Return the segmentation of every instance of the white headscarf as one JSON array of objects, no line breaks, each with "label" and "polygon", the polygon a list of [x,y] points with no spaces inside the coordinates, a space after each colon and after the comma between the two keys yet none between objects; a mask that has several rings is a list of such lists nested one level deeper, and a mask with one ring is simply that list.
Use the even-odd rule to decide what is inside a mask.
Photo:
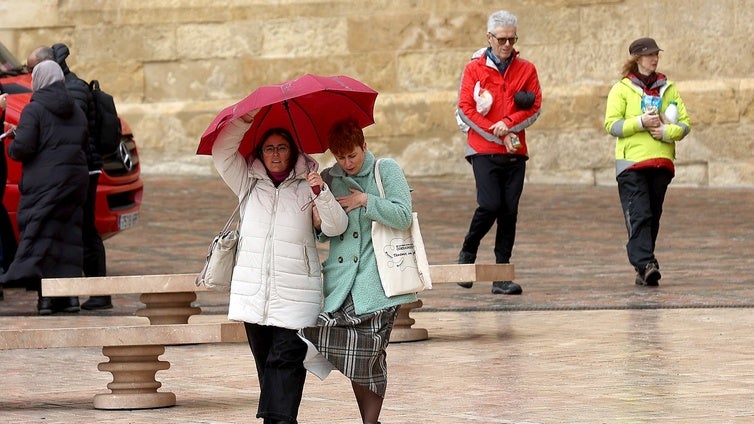
[{"label": "white headscarf", "polygon": [[64,81],[64,75],[62,70],[56,62],[51,60],[45,60],[34,66],[32,73],[32,90],[37,91],[59,81]]}]

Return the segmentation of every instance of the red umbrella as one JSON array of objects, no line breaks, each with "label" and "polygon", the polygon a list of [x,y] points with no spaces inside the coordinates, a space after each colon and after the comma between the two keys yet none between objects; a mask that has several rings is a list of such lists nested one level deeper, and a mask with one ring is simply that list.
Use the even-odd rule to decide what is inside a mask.
[{"label": "red umbrella", "polygon": [[334,123],[347,118],[355,119],[362,128],[374,123],[373,110],[377,92],[355,79],[345,76],[319,76],[307,74],[296,79],[284,83],[260,87],[238,103],[223,109],[204,132],[196,153],[210,156],[213,143],[221,129],[229,122],[255,109],[260,109],[239,147],[239,152],[245,156],[250,154],[266,130],[275,127],[282,127],[291,131],[301,150],[307,153],[322,153],[328,149],[327,135]]}]

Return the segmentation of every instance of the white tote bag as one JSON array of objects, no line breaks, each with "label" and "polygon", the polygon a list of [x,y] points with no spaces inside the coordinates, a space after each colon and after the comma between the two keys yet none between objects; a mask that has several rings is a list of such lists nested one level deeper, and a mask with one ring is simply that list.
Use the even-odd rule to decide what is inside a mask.
[{"label": "white tote bag", "polygon": [[[408,230],[399,230],[374,221],[372,223],[372,240],[380,278],[385,294],[389,297],[403,294],[416,293],[432,287],[429,271],[429,266],[419,226],[417,213],[412,211],[412,224]],[[384,190],[379,170],[380,160],[376,160],[374,174],[381,197],[385,197]]]}]

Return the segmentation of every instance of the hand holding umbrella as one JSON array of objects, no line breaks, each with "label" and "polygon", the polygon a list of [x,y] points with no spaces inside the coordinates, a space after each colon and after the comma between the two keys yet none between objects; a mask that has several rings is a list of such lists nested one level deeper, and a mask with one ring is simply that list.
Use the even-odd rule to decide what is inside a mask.
[{"label": "hand holding umbrella", "polygon": [[312,190],[315,195],[319,195],[324,184],[324,182],[320,174],[312,170],[307,176],[307,180]]},{"label": "hand holding umbrella", "polygon": [[248,123],[252,123],[254,119],[254,117],[258,114],[259,110],[260,109],[256,109],[254,110],[249,112],[241,116],[241,118],[244,122]]}]

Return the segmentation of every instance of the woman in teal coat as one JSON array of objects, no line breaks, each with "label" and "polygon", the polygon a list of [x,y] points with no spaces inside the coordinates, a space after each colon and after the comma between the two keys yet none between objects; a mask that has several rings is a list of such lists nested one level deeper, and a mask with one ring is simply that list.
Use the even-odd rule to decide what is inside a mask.
[{"label": "woman in teal coat", "polygon": [[345,233],[335,237],[319,236],[322,242],[329,241],[329,255],[323,266],[325,299],[323,312],[320,316],[316,327],[303,329],[305,336],[331,364],[351,380],[354,393],[364,423],[377,423],[385,394],[387,383],[386,349],[399,305],[417,300],[416,294],[387,297],[380,281],[371,238],[372,221],[377,221],[396,229],[407,229],[412,223],[412,207],[410,189],[400,166],[392,159],[380,160],[380,172],[386,197],[380,197],[374,173],[375,157],[367,149],[362,130],[355,122],[347,121],[335,125],[329,134],[329,147],[337,162],[332,168],[325,169],[322,174],[330,189],[348,214],[349,222]]}]

